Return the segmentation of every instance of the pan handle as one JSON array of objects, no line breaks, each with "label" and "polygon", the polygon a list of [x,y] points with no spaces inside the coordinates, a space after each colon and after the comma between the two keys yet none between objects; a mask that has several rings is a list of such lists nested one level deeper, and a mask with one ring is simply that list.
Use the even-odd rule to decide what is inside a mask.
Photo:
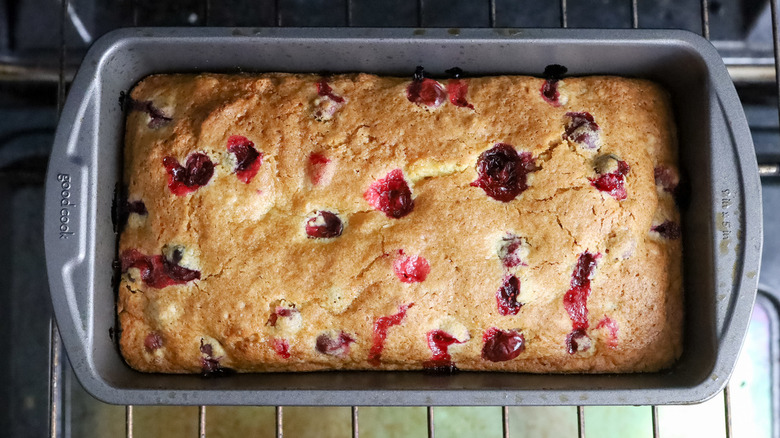
[{"label": "pan handle", "polygon": [[97,122],[94,116],[95,94],[91,85],[80,96],[69,96],[57,129],[48,168],[45,187],[44,224],[44,241],[49,282],[55,313],[60,331],[70,352],[74,346],[69,344],[80,344],[79,348],[84,348],[91,333],[92,316],[91,299],[93,286],[90,280],[93,273],[88,254],[89,248],[93,248],[94,233],[90,233],[94,220],[94,202],[90,202],[94,185],[92,144],[97,138]]},{"label": "pan handle", "polygon": [[[737,158],[738,174],[731,177],[725,176],[721,169],[713,169],[713,193],[717,214],[715,220],[716,240],[714,249],[718,279],[718,293],[726,298],[718,301],[716,310],[719,344],[740,347],[745,338],[757,292],[763,238],[761,185],[755,152],[749,128],[737,94],[723,67],[717,73],[721,75],[720,82],[725,84],[727,79],[730,86],[716,87],[717,104],[724,115],[719,134],[713,141],[725,143],[720,150],[724,150],[724,157],[731,152]],[[718,349],[718,364],[735,361],[739,351]],[[729,373],[721,373],[716,368],[716,373],[727,379]],[[733,366],[723,368],[733,371]]]}]

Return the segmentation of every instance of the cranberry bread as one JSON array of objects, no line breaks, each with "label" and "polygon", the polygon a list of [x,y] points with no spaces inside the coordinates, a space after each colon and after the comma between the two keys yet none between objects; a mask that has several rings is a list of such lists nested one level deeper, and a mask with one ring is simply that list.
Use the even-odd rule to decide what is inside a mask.
[{"label": "cranberry bread", "polygon": [[675,128],[668,95],[649,81],[611,77],[548,79],[503,76],[435,81],[419,73],[412,79],[357,74],[326,77],[295,74],[231,75],[155,75],[140,81],[128,99],[124,177],[128,195],[119,249],[122,273],[119,288],[120,348],[128,364],[139,371],[172,373],[286,371],[333,369],[446,369],[539,372],[652,372],[670,366],[681,353],[682,308],[680,220],[674,197],[678,182]]}]

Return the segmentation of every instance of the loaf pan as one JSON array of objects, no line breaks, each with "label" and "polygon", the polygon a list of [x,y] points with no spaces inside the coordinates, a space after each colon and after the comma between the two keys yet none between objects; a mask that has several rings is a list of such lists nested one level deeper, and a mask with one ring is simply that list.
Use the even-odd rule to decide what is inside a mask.
[{"label": "loaf pan", "polygon": [[[751,137],[737,94],[719,55],[707,41],[689,32],[664,30],[350,29],[268,29],[264,28],[152,29],[135,28],[111,32],[92,45],[72,85],[57,130],[46,181],[45,246],[50,287],[57,321],[72,367],[84,387],[98,399],[119,404],[324,405],[647,405],[701,402],[722,390],[733,370],[748,326],[756,293],[762,238],[760,182]],[[447,377],[415,372],[341,372],[246,374],[219,378],[138,373],[124,363],[111,333],[115,330],[115,292],[112,287],[112,264],[117,250],[111,217],[112,196],[121,176],[124,116],[118,97],[147,74],[175,72],[362,72],[409,76],[419,64],[435,76],[456,65],[472,75],[519,74],[540,75],[548,64],[564,64],[571,75],[608,74],[648,78],[662,83],[672,94],[679,134],[681,169],[689,179],[690,201],[683,210],[685,314],[684,354],[671,369],[657,373],[614,375],[538,375],[514,373],[461,372]]]}]

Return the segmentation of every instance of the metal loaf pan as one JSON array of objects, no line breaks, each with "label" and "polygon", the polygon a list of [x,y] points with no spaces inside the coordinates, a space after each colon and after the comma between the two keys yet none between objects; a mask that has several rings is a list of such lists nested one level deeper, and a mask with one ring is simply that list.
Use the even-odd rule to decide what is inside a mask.
[{"label": "metal loaf pan", "polygon": [[[748,325],[756,291],[762,239],[760,183],[751,137],[737,94],[719,55],[706,40],[685,31],[628,30],[376,29],[136,29],[114,31],[97,41],[87,55],[73,83],[58,127],[47,176],[45,215],[45,245],[51,293],[58,324],[72,367],[84,387],[100,400],[124,404],[367,405],[583,405],[692,403],[702,401],[722,390],[732,372]],[[472,75],[519,74],[540,75],[547,64],[564,64],[572,75],[609,74],[649,78],[664,84],[673,94],[683,171],[690,179],[690,202],[683,213],[686,320],[683,356],[672,369],[659,373],[614,375],[543,375],[465,372],[450,376],[433,376],[418,372],[351,372],[250,374],[208,379],[196,376],[142,374],[125,365],[109,332],[115,325],[115,294],[111,281],[116,239],[112,228],[111,209],[114,187],[121,179],[124,115],[117,99],[147,74],[170,72],[366,72],[409,76],[417,64],[435,75],[457,65]]]}]

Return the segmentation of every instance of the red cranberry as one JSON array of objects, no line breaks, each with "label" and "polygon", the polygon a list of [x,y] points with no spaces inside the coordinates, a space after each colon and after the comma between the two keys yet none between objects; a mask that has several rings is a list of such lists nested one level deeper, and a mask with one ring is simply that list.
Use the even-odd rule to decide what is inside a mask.
[{"label": "red cranberry", "polygon": [[482,153],[478,158],[476,167],[478,174],[477,180],[470,185],[482,188],[488,196],[503,202],[509,202],[528,188],[527,183],[527,174],[537,169],[532,156],[529,152],[518,153],[513,146],[499,142],[492,148]]},{"label": "red cranberry", "polygon": [[211,344],[204,344],[204,340],[202,338],[200,341],[200,349],[199,347],[200,352],[206,355],[207,356],[212,357],[213,355],[213,348]]},{"label": "red cranberry", "polygon": [[544,73],[545,81],[542,85],[540,92],[543,99],[554,107],[558,107],[562,104],[558,101],[560,96],[558,89],[558,82],[563,76],[567,72],[567,68],[563,66],[555,64],[546,66]]},{"label": "red cranberry", "polygon": [[340,357],[346,357],[349,353],[351,343],[355,342],[354,338],[345,332],[341,331],[335,338],[331,337],[327,332],[319,335],[316,340],[316,350],[321,353],[331,356]]},{"label": "red cranberry", "polygon": [[272,346],[273,350],[282,358],[286,359],[290,358],[291,355],[289,351],[289,345],[286,339],[274,339]]},{"label": "red cranberry", "polygon": [[466,97],[468,93],[468,82],[461,79],[463,72],[460,68],[456,67],[445,71],[451,78],[448,82],[447,87],[447,91],[451,103],[456,106],[474,109],[474,106],[468,102]]},{"label": "red cranberry", "polygon": [[570,354],[574,354],[578,352],[582,352],[588,350],[591,345],[591,340],[589,336],[584,328],[575,329],[567,335],[566,339],[567,351]]},{"label": "red cranberry", "polygon": [[598,323],[596,327],[598,330],[603,328],[607,329],[609,337],[607,341],[607,345],[611,348],[616,348],[618,345],[618,340],[617,336],[618,332],[618,326],[617,322],[605,315]]},{"label": "red cranberry", "polygon": [[183,284],[196,279],[200,279],[200,272],[196,270],[191,270],[180,266],[168,260],[161,255],[153,256],[146,256],[139,251],[134,249],[124,250],[120,257],[121,261],[121,268],[123,273],[132,268],[136,268],[140,270],[142,281],[150,287],[158,289],[173,285]]},{"label": "red cranberry", "polygon": [[508,233],[502,237],[499,248],[498,255],[505,267],[510,268],[521,266],[528,266],[522,258],[523,239],[516,235]]},{"label": "red cranberry", "polygon": [[373,329],[373,342],[368,357],[368,362],[374,366],[379,366],[381,363],[381,356],[384,346],[384,342],[387,336],[387,332],[390,327],[400,324],[403,320],[408,309],[412,307],[415,303],[411,303],[399,306],[399,311],[393,315],[380,317],[374,322]]},{"label": "red cranberry", "polygon": [[239,180],[245,183],[249,183],[257,173],[262,163],[263,154],[256,150],[253,143],[244,136],[234,135],[228,138],[227,148],[229,152],[236,156],[237,164],[234,170]]},{"label": "red cranberry", "polygon": [[571,285],[572,287],[585,286],[590,286],[590,281],[595,271],[595,267],[597,266],[597,262],[601,255],[600,253],[593,254],[588,251],[585,251],[579,255],[575,269],[572,275]]},{"label": "red cranberry", "polygon": [[681,238],[681,229],[679,224],[675,222],[667,220],[659,225],[651,227],[651,230],[659,233],[664,238],[672,240],[676,240]]},{"label": "red cranberry", "polygon": [[152,353],[163,346],[163,342],[162,338],[158,332],[151,332],[145,337],[144,344],[145,348],[147,352]]},{"label": "red cranberry", "polygon": [[274,311],[270,316],[266,324],[270,326],[275,327],[279,317],[291,317],[295,314],[299,313],[299,310],[295,308],[281,307],[277,307]]},{"label": "red cranberry", "polygon": [[455,371],[456,367],[452,362],[451,356],[448,351],[450,345],[457,343],[463,343],[448,333],[442,330],[431,330],[426,335],[428,346],[432,353],[432,358],[428,361],[424,362],[423,366],[426,370],[440,372],[444,371],[449,372]]},{"label": "red cranberry", "polygon": [[597,145],[599,127],[590,113],[584,112],[568,112],[564,115],[569,119],[563,135],[563,139],[568,139],[586,149],[598,149],[598,143]]},{"label": "red cranberry", "polygon": [[516,315],[524,304],[517,301],[520,290],[520,282],[518,278],[512,275],[505,278],[501,287],[497,290],[496,295],[499,313],[504,316],[511,315]]},{"label": "red cranberry", "polygon": [[588,250],[579,255],[577,263],[573,272],[569,290],[565,294],[563,300],[564,307],[572,321],[573,330],[567,338],[568,351],[572,354],[577,351],[581,351],[571,346],[573,345],[585,345],[582,336],[588,337],[585,331],[589,326],[587,304],[587,300],[591,290],[591,279],[595,271],[597,262],[601,255],[597,253],[592,255]]},{"label": "red cranberry", "polygon": [[680,181],[679,176],[673,168],[662,165],[654,167],[655,184],[663,188],[663,190],[672,194],[675,195]]},{"label": "red cranberry", "polygon": [[542,85],[540,92],[543,99],[554,107],[558,107],[562,104],[559,101],[560,94],[558,90],[558,79],[547,79]]},{"label": "red cranberry", "polygon": [[419,105],[423,105],[434,108],[438,107],[446,100],[447,93],[441,85],[436,81],[432,79],[424,77],[424,72],[423,68],[418,66],[412,82],[407,86],[406,94],[409,101]]},{"label": "red cranberry", "polygon": [[324,155],[319,153],[312,153],[309,158],[308,175],[312,184],[317,185],[321,183],[326,175],[327,167],[331,160]]},{"label": "red cranberry", "polygon": [[128,102],[131,110],[144,112],[151,118],[147,125],[150,129],[156,129],[163,126],[172,121],[172,118],[165,115],[161,110],[154,106],[152,101],[138,101],[130,98]]},{"label": "red cranberry", "polygon": [[219,373],[222,367],[221,366],[218,359],[211,358],[205,357],[200,357],[200,362],[203,375],[210,375],[215,373]]},{"label": "red cranberry", "polygon": [[430,271],[430,267],[428,262],[425,258],[415,255],[413,256],[402,256],[396,259],[393,264],[394,272],[401,282],[406,283],[423,282],[426,278]]},{"label": "red cranberry", "polygon": [[116,196],[125,196],[123,195],[115,194],[115,198],[112,204],[112,212],[113,214],[112,218],[119,231],[124,230],[130,214],[137,214],[143,216],[148,216],[148,211],[143,201],[140,200],[136,201],[121,200],[126,198],[116,198]]},{"label": "red cranberry", "polygon": [[504,331],[494,327],[492,327],[483,334],[483,339],[484,343],[482,351],[482,358],[489,361],[494,362],[508,361],[517,357],[525,350],[525,342],[523,334],[513,329]]},{"label": "red cranberry", "polygon": [[168,185],[172,193],[179,196],[185,195],[196,190],[200,187],[206,185],[212,176],[214,171],[214,165],[205,153],[198,152],[190,155],[187,160],[186,167],[182,167],[176,159],[172,157],[164,157],[163,164],[168,174]]},{"label": "red cranberry", "polygon": [[468,102],[466,97],[468,92],[468,82],[460,79],[449,79],[447,86],[447,91],[451,103],[456,106],[474,109],[474,106]]},{"label": "red cranberry", "polygon": [[141,215],[147,215],[148,212],[143,201],[140,200],[136,201],[131,201],[133,202],[128,201],[127,206],[127,210],[129,213],[133,213]]},{"label": "red cranberry", "polygon": [[316,120],[321,121],[326,121],[332,119],[335,114],[345,105],[345,99],[342,97],[335,94],[330,86],[327,82],[327,78],[322,77],[316,84],[317,92],[320,97],[314,101],[313,115]]},{"label": "red cranberry", "polygon": [[413,210],[414,205],[411,190],[405,180],[401,169],[395,169],[390,172],[384,177],[372,183],[363,195],[366,201],[374,208],[385,213],[388,217],[397,219],[407,215]]},{"label": "red cranberry", "polygon": [[340,236],[343,230],[343,224],[339,217],[335,214],[328,211],[321,210],[315,212],[313,216],[308,219],[305,226],[306,233],[309,238],[332,238]]},{"label": "red cranberry", "polygon": [[221,357],[213,357],[213,349],[211,344],[204,344],[204,340],[200,339],[200,351],[205,357],[201,356],[200,359],[201,368],[204,375],[217,375],[226,373],[233,370],[220,366],[220,361]]},{"label": "red cranberry", "polygon": [[625,161],[619,160],[617,162],[617,170],[612,172],[600,175],[598,178],[590,179],[591,185],[595,187],[599,190],[607,193],[618,200],[624,200],[628,196],[624,185],[625,181],[625,176],[630,172],[630,167]]},{"label": "red cranberry", "polygon": [[327,78],[323,77],[316,83],[317,91],[319,96],[328,98],[337,103],[344,103],[344,99],[334,93],[327,81]]}]

